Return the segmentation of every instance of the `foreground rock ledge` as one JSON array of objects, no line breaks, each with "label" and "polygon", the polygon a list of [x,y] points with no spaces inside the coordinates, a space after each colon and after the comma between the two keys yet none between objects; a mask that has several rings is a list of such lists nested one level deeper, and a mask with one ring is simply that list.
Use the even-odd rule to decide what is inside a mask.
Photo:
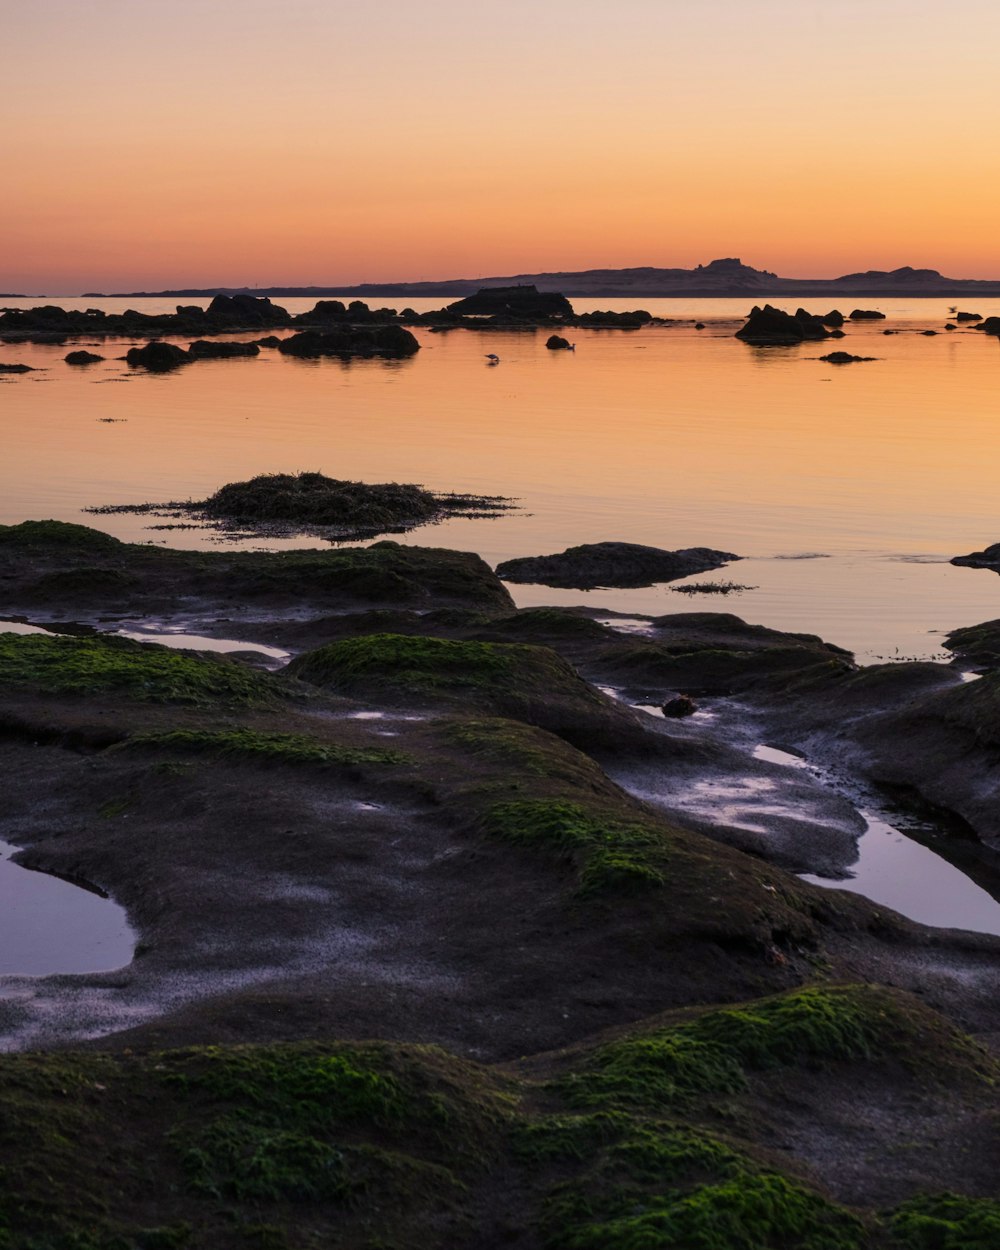
[{"label": "foreground rock ledge", "polygon": [[638,769],[680,787],[728,766],[735,748],[690,725],[655,721],[609,698],[590,683],[736,693],[771,725],[835,723],[948,682],[944,665],[858,673],[847,653],[810,636],[767,630],[726,614],[682,613],[648,620],[645,636],[625,636],[578,610],[515,610],[495,575],[473,555],[394,547],[262,557],[135,548],[92,530],[50,522],[0,528],[0,572],[15,595],[38,595],[53,619],[80,619],[102,593],[178,619],[198,599],[219,631],[242,628],[235,605],[254,585],[254,606],[300,655],[278,674],[257,673],[239,662],[104,637],[0,636],[0,745],[5,777],[4,833],[30,867],[95,880],[125,904],[141,938],[133,965],[110,975],[3,980],[0,1019],[5,1045],[36,1050],[0,1057],[0,1245],[46,1250],[245,1250],[249,1247],[609,1249],[661,1244],[700,1250],[928,1250],[928,1228],[949,1248],[991,1246],[999,1232],[995,1058],[966,1033],[1000,1033],[1000,940],[919,927],[856,896],[813,888],[765,859],[694,831],[623,788]]}]

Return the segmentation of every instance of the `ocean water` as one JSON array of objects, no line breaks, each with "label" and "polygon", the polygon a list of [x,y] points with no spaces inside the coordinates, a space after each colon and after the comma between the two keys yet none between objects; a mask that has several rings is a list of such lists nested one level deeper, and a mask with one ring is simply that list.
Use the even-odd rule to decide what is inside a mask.
[{"label": "ocean water", "polygon": [[[861,661],[938,656],[943,632],[1000,616],[1000,577],[949,565],[950,557],[1000,540],[1000,341],[965,327],[946,333],[947,300],[877,300],[864,304],[886,312],[887,321],[846,325],[847,338],[786,348],[752,348],[734,338],[750,300],[643,300],[643,304],[671,324],[631,332],[576,330],[573,354],[546,351],[547,332],[416,332],[423,350],[405,362],[300,361],[263,349],[258,359],[201,362],[166,376],[130,370],[121,359],[130,341],[94,342],[107,361],[81,370],[62,362],[70,347],[0,343],[0,362],[22,361],[42,371],[0,380],[0,523],[50,517],[94,525],[123,538],[188,547],[217,545],[218,533],[199,530],[155,531],[148,516],[86,516],[86,506],[203,497],[224,483],[268,471],[318,470],[339,477],[517,497],[519,509],[495,520],[452,520],[397,537],[403,542],[475,550],[491,563],[609,539],[667,547],[712,546],[746,558],[688,583],[724,580],[753,587],[727,596],[678,593],[674,587],[584,592],[512,586],[518,604],[581,603],[642,614],[722,609],[773,627],[813,632],[855,651]],[[75,300],[52,297],[64,306],[172,311],[174,300]],[[832,349],[877,359],[838,367],[817,359]],[[629,308],[634,300],[574,300],[577,309]],[[251,543],[255,547],[316,546],[316,539]],[[984,315],[1000,314],[1000,300],[968,306]],[[276,300],[297,312],[313,300]],[[446,301],[407,301],[422,310]],[[826,311],[826,300],[806,302],[812,311]]]}]

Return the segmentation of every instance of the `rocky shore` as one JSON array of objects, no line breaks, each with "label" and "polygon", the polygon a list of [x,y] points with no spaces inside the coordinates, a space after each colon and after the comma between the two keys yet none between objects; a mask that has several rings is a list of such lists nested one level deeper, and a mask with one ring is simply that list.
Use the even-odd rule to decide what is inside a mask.
[{"label": "rocky shore", "polygon": [[[0,528],[0,569],[7,609],[45,632],[0,635],[0,744],[7,778],[4,834],[26,866],[96,883],[124,905],[139,936],[133,963],[113,974],[3,978],[0,988],[0,1246],[61,1250],[278,1247],[454,1247],[895,1250],[992,1246],[1000,1237],[995,1164],[1000,937],[924,927],[856,895],[807,884],[790,872],[847,870],[862,828],[852,804],[811,777],[755,755],[758,742],[820,750],[960,814],[985,842],[995,837],[989,798],[994,634],[951,639],[986,674],[967,684],[953,665],[855,666],[851,654],[810,635],[779,633],[718,613],[675,613],[618,629],[613,613],[515,607],[504,584],[479,557],[397,544],[283,553],[183,552],[122,543],[94,529],[45,521]],[[137,643],[109,632],[151,621],[247,645],[235,658]],[[740,779],[770,803],[745,820],[733,805],[696,799]],[[701,711],[676,722],[642,710],[693,695]],[[257,643],[283,648],[292,658],[274,672],[248,662]]]}]

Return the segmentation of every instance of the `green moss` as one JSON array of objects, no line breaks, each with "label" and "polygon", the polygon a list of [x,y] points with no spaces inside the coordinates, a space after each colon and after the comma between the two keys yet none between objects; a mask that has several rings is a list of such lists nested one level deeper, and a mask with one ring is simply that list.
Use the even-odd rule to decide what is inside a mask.
[{"label": "green moss", "polygon": [[204,659],[164,648],[117,638],[85,638],[32,635],[0,634],[0,686],[24,686],[48,693],[89,696],[118,694],[145,702],[173,702],[187,704],[223,703],[257,705],[275,702],[283,694],[279,683],[233,662]]},{"label": "green moss", "polygon": [[869,1243],[864,1227],[856,1217],[818,1195],[774,1173],[741,1176],[712,1185],[701,1186],[688,1193],[671,1192],[647,1197],[645,1201],[604,1219],[598,1210],[591,1219],[574,1221],[550,1234],[547,1244],[555,1250],[655,1250],[672,1246],[686,1250],[785,1250],[861,1250]]},{"label": "green moss", "polygon": [[485,627],[486,632],[520,638],[528,638],[544,640],[557,639],[563,641],[600,642],[614,637],[613,631],[590,617],[566,610],[555,608],[540,607],[524,609],[514,614],[490,621]]},{"label": "green moss", "polygon": [[[335,1145],[314,1136],[234,1115],[214,1120],[198,1130],[173,1135],[183,1167],[194,1190],[212,1197],[247,1202],[311,1202],[320,1201],[349,1202],[368,1189],[407,1179],[404,1174],[421,1168],[419,1164],[370,1146]],[[455,1183],[444,1168],[436,1168],[436,1178],[440,1184]]]},{"label": "green moss", "polygon": [[162,1078],[175,1092],[201,1106],[234,1105],[255,1116],[269,1116],[289,1133],[314,1134],[336,1126],[379,1128],[433,1139],[449,1149],[479,1149],[475,1142],[507,1115],[508,1105],[496,1084],[486,1081],[477,1069],[431,1047],[397,1047],[377,1044],[324,1046],[310,1044],[200,1048],[189,1052],[174,1052],[161,1058]]},{"label": "green moss", "polygon": [[598,1149],[611,1141],[619,1139],[632,1125],[631,1118],[620,1112],[599,1112],[590,1114],[564,1114],[547,1116],[537,1121],[523,1123],[517,1127],[512,1137],[512,1144],[515,1155],[526,1163],[536,1164],[555,1161],[572,1160],[582,1161],[594,1155]]},{"label": "green moss", "polygon": [[483,817],[483,826],[488,833],[517,845],[536,848],[573,864],[577,871],[577,892],[584,896],[615,889],[640,889],[663,886],[665,879],[664,870],[670,846],[667,834],[652,825],[605,815],[598,810],[567,800],[540,798],[493,804]]},{"label": "green moss", "polygon": [[397,765],[408,762],[409,757],[400,752],[387,749],[344,747],[304,735],[241,729],[219,731],[181,730],[138,733],[117,749],[156,749],[282,764],[309,764],[338,766]]},{"label": "green moss", "polygon": [[605,791],[613,789],[602,770],[587,757],[543,730],[503,718],[482,718],[473,720],[456,720],[447,724],[444,731],[445,739],[482,762],[515,771],[520,777],[567,782],[586,790]]},{"label": "green moss", "polygon": [[305,680],[338,690],[354,690],[363,687],[389,685],[420,692],[455,689],[492,689],[502,684],[512,671],[511,656],[496,644],[468,642],[395,634],[372,634],[333,643],[295,659],[288,665],[288,671]]},{"label": "green moss", "polygon": [[83,551],[109,551],[123,548],[124,544],[107,533],[85,526],[53,520],[26,521],[16,525],[0,526],[0,546],[34,549],[64,550],[76,553]]},{"label": "green moss", "polygon": [[922,1195],[899,1206],[887,1218],[894,1239],[893,1245],[901,1250],[995,1250],[1000,1244],[1000,1201],[993,1199],[978,1199],[947,1193],[931,1195]]},{"label": "green moss", "polygon": [[892,995],[873,986],[807,987],[736,1008],[712,1011],[674,1027],[612,1043],[595,1052],[587,1068],[562,1079],[561,1087],[574,1104],[591,1106],[626,1105],[665,1109],[699,1094],[727,1094],[747,1088],[749,1073],[785,1066],[816,1066],[857,1059],[890,1058],[906,1049],[958,1072],[965,1067],[983,1079],[989,1079],[989,1066],[965,1037],[941,1025],[934,1036],[924,1027],[927,1022],[907,1014]]}]

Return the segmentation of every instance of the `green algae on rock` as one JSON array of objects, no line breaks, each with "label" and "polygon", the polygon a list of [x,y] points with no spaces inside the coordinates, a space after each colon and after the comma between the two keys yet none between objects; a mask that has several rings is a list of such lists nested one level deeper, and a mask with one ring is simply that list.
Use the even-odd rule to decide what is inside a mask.
[{"label": "green algae on rock", "polygon": [[328,536],[372,536],[387,532],[400,532],[452,516],[495,516],[514,507],[513,501],[502,497],[433,492],[414,484],[373,484],[332,478],[318,472],[302,472],[294,474],[271,473],[224,485],[204,500],[158,504],[112,505],[89,509],[95,513],[128,513],[173,515],[182,513],[244,531],[296,533],[315,533]]},{"label": "green algae on rock", "polygon": [[547,648],[534,645],[451,640],[425,636],[378,634],[340,640],[296,658],[284,670],[291,676],[333,692],[411,706],[430,705],[458,706],[513,718],[543,727],[578,745],[616,747],[642,736],[633,715],[587,684],[565,660]]},{"label": "green algae on rock", "polygon": [[0,634],[0,687],[22,687],[46,693],[85,697],[114,694],[141,701],[195,704],[267,705],[287,697],[281,683],[265,674],[256,673],[239,664],[221,659],[209,659],[150,644],[114,637],[84,638],[42,635]]}]

